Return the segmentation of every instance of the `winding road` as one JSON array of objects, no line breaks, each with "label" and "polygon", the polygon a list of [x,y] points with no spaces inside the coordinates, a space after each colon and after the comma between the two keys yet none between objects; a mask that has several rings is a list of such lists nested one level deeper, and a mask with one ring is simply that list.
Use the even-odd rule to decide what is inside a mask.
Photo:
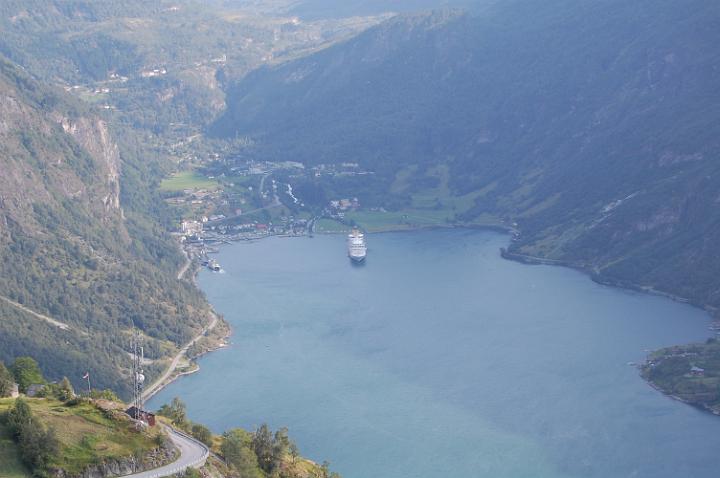
[{"label": "winding road", "polygon": [[[189,468],[202,468],[210,454],[210,450],[206,445],[186,434],[165,425],[159,425],[164,429],[179,452],[179,457],[172,463],[155,469],[127,475],[123,475],[123,478],[162,478],[182,473]],[[160,390],[173,379],[173,375],[176,371],[180,362],[187,354],[189,348],[193,345],[210,331],[215,328],[219,320],[216,314],[212,313],[210,323],[195,337],[181,348],[173,358],[169,366],[157,380],[143,391],[143,399],[147,400]],[[186,254],[186,261],[177,274],[177,279],[181,281],[193,262]]]},{"label": "winding road", "polygon": [[214,329],[218,322],[218,318],[215,314],[211,314],[212,319],[210,323],[194,338],[180,349],[180,351],[174,356],[170,365],[160,377],[151,385],[144,390],[143,395],[143,399],[146,400],[150,398],[161,389],[165,386],[167,382],[171,379],[172,375],[176,370],[180,361],[186,354],[190,347],[203,337],[206,333]]},{"label": "winding road", "polygon": [[29,314],[38,319],[43,320],[58,328],[62,330],[70,330],[70,326],[64,323],[42,314],[36,312],[26,307],[21,304],[6,297],[0,295],[0,300],[1,300],[18,309]]},{"label": "winding road", "polygon": [[162,426],[180,453],[178,458],[173,463],[151,470],[123,476],[130,478],[160,478],[169,476],[184,472],[187,468],[199,468],[203,466],[209,456],[210,452],[207,446],[197,440],[174,429],[167,426]]},{"label": "winding road", "polygon": [[[152,384],[143,391],[143,400],[147,400],[164,387],[167,383],[173,379],[172,375],[176,371],[180,361],[187,353],[190,347],[203,337],[207,333],[215,328],[218,322],[217,314],[211,313],[211,321],[200,333],[189,342],[183,346],[173,358],[169,366],[161,376]],[[182,280],[192,263],[191,259],[185,253],[186,261],[178,273],[177,279]]]}]

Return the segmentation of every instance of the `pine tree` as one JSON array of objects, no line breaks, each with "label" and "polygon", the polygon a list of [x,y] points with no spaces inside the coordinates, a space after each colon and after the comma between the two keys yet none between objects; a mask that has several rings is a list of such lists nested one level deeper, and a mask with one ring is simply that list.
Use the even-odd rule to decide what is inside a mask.
[{"label": "pine tree", "polygon": [[223,434],[223,438],[221,446],[221,452],[227,463],[231,465],[238,473],[239,477],[244,478],[262,478],[263,475],[258,465],[258,460],[256,455],[252,448],[252,436],[244,430],[240,429],[234,429]]},{"label": "pine tree", "polygon": [[59,451],[59,445],[54,428],[46,429],[40,421],[34,417],[28,403],[22,399],[17,399],[12,409],[8,412],[7,421],[14,438],[19,446],[21,458],[37,476],[44,476],[48,466],[57,455]]},{"label": "pine tree", "polygon": [[54,428],[46,429],[36,418],[32,418],[29,422],[25,423],[21,431],[20,436],[18,441],[22,459],[34,472],[34,474],[41,476],[52,460],[59,453],[59,445]]},{"label": "pine tree", "polygon": [[15,383],[14,378],[10,372],[1,361],[0,363],[0,398],[8,397],[11,395],[14,383]]},{"label": "pine tree", "polygon": [[211,447],[213,443],[213,439],[212,432],[208,428],[201,424],[193,424],[191,430],[192,436],[206,445]]},{"label": "pine tree", "polygon": [[14,407],[8,412],[7,419],[7,423],[15,439],[19,438],[25,425],[29,423],[32,419],[32,413],[30,407],[24,399],[18,398],[15,402]]},{"label": "pine tree", "polygon": [[257,457],[261,469],[268,473],[272,473],[275,468],[276,464],[273,451],[274,446],[272,434],[266,424],[262,424],[255,432],[253,436],[253,448]]},{"label": "pine tree", "polygon": [[60,383],[58,387],[58,394],[57,398],[62,401],[66,401],[71,399],[75,397],[75,393],[71,383],[67,377],[64,377]]}]

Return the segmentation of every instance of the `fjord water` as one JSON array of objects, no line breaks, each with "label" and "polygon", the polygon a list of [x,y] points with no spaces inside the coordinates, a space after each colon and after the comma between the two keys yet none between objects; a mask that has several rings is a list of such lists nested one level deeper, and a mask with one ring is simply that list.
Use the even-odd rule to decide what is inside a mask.
[{"label": "fjord water", "polygon": [[318,461],[326,459],[346,478],[535,477],[716,477],[720,464],[720,419],[668,398],[650,388],[627,362],[643,360],[646,349],[707,339],[709,318],[702,311],[667,299],[601,286],[576,271],[557,267],[524,265],[501,259],[498,249],[508,243],[505,235],[472,229],[370,235],[368,264],[356,268],[346,259],[344,237],[276,238],[225,247],[217,257],[226,273],[201,272],[198,282],[216,308],[233,326],[232,346],[201,359],[201,372],[178,380],[149,403],[154,408],[178,395],[187,403],[190,419],[207,424],[216,432],[236,426],[251,428],[266,421],[274,428],[287,426],[304,455]]}]

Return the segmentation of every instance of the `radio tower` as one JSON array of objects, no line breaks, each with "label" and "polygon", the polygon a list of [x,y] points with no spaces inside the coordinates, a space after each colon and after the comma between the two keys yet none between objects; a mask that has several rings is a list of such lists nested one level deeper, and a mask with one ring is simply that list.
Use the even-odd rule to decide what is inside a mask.
[{"label": "radio tower", "polygon": [[143,410],[144,403],[143,394],[143,389],[145,378],[143,371],[144,353],[141,336],[139,330],[133,327],[132,341],[131,344],[133,364],[132,365],[133,391],[133,404],[134,409],[133,418],[139,421],[145,421]]}]

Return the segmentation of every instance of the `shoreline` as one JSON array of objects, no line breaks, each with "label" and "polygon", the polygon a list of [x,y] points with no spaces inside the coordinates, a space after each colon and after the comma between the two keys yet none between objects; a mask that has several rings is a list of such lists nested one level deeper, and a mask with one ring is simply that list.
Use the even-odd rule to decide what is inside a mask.
[{"label": "shoreline", "polygon": [[[173,358],[169,367],[164,370],[160,376],[143,394],[143,400],[148,401],[168,386],[175,382],[178,378],[199,372],[201,368],[197,361],[201,357],[212,352],[229,347],[229,339],[233,332],[231,327],[213,307],[209,302],[211,322],[202,331],[189,342],[182,346],[178,353]],[[198,290],[197,275],[200,269],[186,249],[180,244],[181,251],[185,261],[175,278],[179,280],[189,280]],[[207,349],[192,357],[187,356],[188,350],[218,326],[222,322],[227,328],[227,333],[217,338],[217,343]],[[187,359],[190,364],[194,366],[193,370],[177,371],[179,362],[183,358]],[[190,278],[186,279],[188,273],[192,274]]]},{"label": "shoreline", "polygon": [[705,311],[712,319],[717,311],[715,307],[705,304],[695,302],[690,299],[681,296],[655,289],[651,286],[644,286],[634,283],[611,278],[603,275],[597,271],[582,263],[544,258],[512,252],[505,248],[501,248],[501,256],[508,260],[528,265],[546,265],[566,267],[576,270],[590,277],[591,280],[601,285],[622,289],[629,290],[650,295],[664,297],[680,303],[686,304]]},{"label": "shoreline", "polygon": [[187,376],[192,375],[200,371],[201,369],[200,365],[195,361],[207,354],[229,347],[229,344],[223,343],[205,351],[190,359],[195,367],[191,370],[179,371],[172,373],[170,377],[166,378],[162,384],[156,386],[150,393],[142,398],[145,402],[150,400],[167,387],[183,376]]},{"label": "shoreline", "polygon": [[[541,265],[558,266],[573,269],[586,275],[594,282],[600,285],[662,297],[700,309],[707,313],[713,319],[717,309],[706,304],[695,303],[687,298],[658,290],[651,287],[618,280],[607,277],[583,263],[544,258],[512,252],[503,246],[500,250],[500,255],[504,259],[527,265]],[[379,234],[404,232],[409,233],[421,231],[456,229],[485,230],[508,234],[513,234],[517,229],[501,224],[455,224],[399,227],[395,226],[373,230],[367,229],[366,234]],[[719,417],[720,413],[708,407],[692,403],[677,396],[664,391],[641,374],[640,377],[653,389],[670,398]],[[151,398],[180,377],[200,372],[200,366],[195,362],[196,367],[192,370],[177,373],[173,374],[147,396],[146,400]],[[192,361],[205,355],[229,346],[228,341],[233,332],[232,328],[225,322],[228,328],[227,333],[219,339],[220,343],[216,346],[204,351],[191,359]],[[191,281],[195,287],[199,287],[196,279],[200,268],[192,266],[196,264],[189,259],[188,252],[182,249],[189,263],[184,268],[183,274],[178,275],[179,280],[190,269],[192,274]],[[346,234],[346,231],[312,232],[312,234],[335,235]],[[284,237],[313,237],[308,234]],[[255,240],[261,240],[277,235],[266,235]],[[210,304],[213,315],[221,320]],[[234,241],[230,244],[241,243],[246,241]],[[202,335],[192,341],[199,340]]]},{"label": "shoreline", "polygon": [[[196,360],[207,354],[229,347],[229,339],[232,335],[233,331],[232,327],[214,310],[213,305],[209,303],[211,310],[211,314],[217,322],[209,324],[204,331],[182,347],[169,367],[163,373],[150,387],[143,395],[145,401],[149,400],[181,377],[191,375],[198,372],[202,369]],[[482,224],[460,224],[458,225],[441,225],[415,226],[385,229],[378,231],[368,232],[368,234],[379,234],[397,232],[414,232],[423,230],[444,229],[483,229],[510,234],[514,229],[502,225]],[[227,327],[227,333],[218,339],[219,343],[191,358],[186,355],[189,348],[211,331],[221,320]],[[189,280],[198,290],[197,276],[200,269],[192,258],[188,250],[181,245],[181,249],[186,261],[176,276],[177,280]],[[180,372],[177,371],[177,363],[183,356],[196,366],[192,369]],[[329,235],[346,234],[338,230],[337,232],[315,232],[315,234]],[[257,238],[253,240],[260,240],[278,236],[273,234]],[[222,243],[218,246],[247,242],[238,240],[230,243]],[[296,236],[280,236],[283,237],[312,237],[307,234]],[[192,274],[190,278],[185,278],[188,273]]]},{"label": "shoreline", "polygon": [[[546,265],[568,267],[589,276],[592,281],[604,286],[634,291],[639,293],[662,297],[697,308],[707,313],[711,320],[717,320],[717,309],[707,304],[698,304],[687,298],[655,289],[649,286],[643,286],[628,282],[616,280],[605,276],[583,264],[566,261],[549,259],[511,252],[505,248],[501,248],[501,256],[506,259],[528,265]],[[720,412],[705,405],[691,402],[661,388],[644,375],[642,366],[639,366],[640,378],[648,385],[660,394],[706,413],[716,416],[720,416]],[[652,351],[645,357],[645,364],[647,364]]]},{"label": "shoreline", "polygon": [[[211,321],[202,331],[189,342],[183,346],[173,358],[169,367],[161,374],[159,378],[148,387],[143,393],[143,401],[150,400],[157,394],[178,379],[183,376],[194,374],[200,370],[200,366],[197,362],[197,359],[209,353],[225,348],[229,346],[228,340],[232,333],[232,329],[212,307],[210,303],[211,310],[210,313]],[[222,322],[227,325],[227,333],[217,339],[217,343],[211,345],[208,349],[203,351],[192,357],[187,356],[190,348],[204,338]],[[184,358],[195,367],[190,370],[178,371],[180,361]],[[197,273],[197,268],[193,272],[193,284],[197,287],[194,277]]]},{"label": "shoreline", "polygon": [[641,376],[646,383],[652,388],[661,394],[668,398],[682,403],[697,409],[703,412],[711,414],[716,416],[720,416],[720,411],[715,410],[710,407],[706,405],[694,403],[680,397],[672,393],[667,392],[653,382],[646,378],[641,374]]}]

